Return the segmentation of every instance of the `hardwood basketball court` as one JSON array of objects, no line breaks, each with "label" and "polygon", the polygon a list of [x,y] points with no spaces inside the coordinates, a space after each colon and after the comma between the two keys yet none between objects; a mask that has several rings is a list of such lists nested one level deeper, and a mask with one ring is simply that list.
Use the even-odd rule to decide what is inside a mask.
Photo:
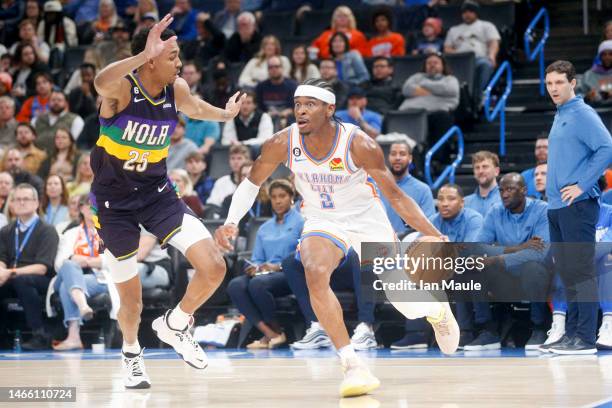
[{"label": "hardwood basketball court", "polygon": [[0,386],[75,386],[77,390],[77,403],[20,403],[19,406],[138,407],[317,407],[335,407],[550,407],[612,406],[612,353],[601,353],[596,356],[575,356],[525,355],[524,350],[508,350],[444,357],[438,351],[420,352],[382,350],[362,353],[383,385],[370,396],[341,400],[336,394],[342,374],[339,363],[331,350],[295,352],[288,350],[250,352],[239,350],[217,350],[208,352],[211,364],[203,372],[193,369],[177,358],[171,350],[147,350],[145,354],[147,369],[152,382],[152,389],[127,391],[123,388],[118,350],[108,350],[103,354],[93,354],[89,351],[60,353],[0,353]]}]

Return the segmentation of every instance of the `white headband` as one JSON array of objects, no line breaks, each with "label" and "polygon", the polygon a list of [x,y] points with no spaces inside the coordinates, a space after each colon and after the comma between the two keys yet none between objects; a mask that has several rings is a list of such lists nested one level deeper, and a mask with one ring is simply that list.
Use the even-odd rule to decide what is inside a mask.
[{"label": "white headband", "polygon": [[325,89],[316,86],[310,85],[299,85],[294,93],[294,97],[302,96],[315,98],[332,105],[336,103],[335,95],[331,92]]}]

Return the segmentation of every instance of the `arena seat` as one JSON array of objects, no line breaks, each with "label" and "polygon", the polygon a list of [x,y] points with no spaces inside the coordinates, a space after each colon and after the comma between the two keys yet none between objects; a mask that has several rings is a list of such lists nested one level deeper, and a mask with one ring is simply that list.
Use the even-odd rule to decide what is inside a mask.
[{"label": "arena seat", "polygon": [[277,168],[270,177],[269,180],[273,180],[281,178],[287,178],[291,175],[291,171],[283,164],[277,167]]},{"label": "arena seat", "polygon": [[298,34],[305,37],[314,38],[330,27],[332,11],[320,10],[311,10],[313,11],[306,12],[298,23]]},{"label": "arena seat", "polygon": [[307,48],[311,42],[310,37],[298,36],[292,36],[294,37],[289,37],[285,39],[282,39],[282,47],[281,54],[291,59],[291,54],[294,48],[300,45],[305,45]]},{"label": "arena seat", "polygon": [[469,89],[473,89],[475,68],[475,54],[472,52],[465,52],[467,53],[443,54],[453,75],[458,79],[460,84],[464,82],[468,84]]},{"label": "arena seat", "polygon": [[612,109],[600,110],[602,109],[597,109],[597,111],[600,116],[602,120],[602,121],[607,128],[608,130],[612,132]]},{"label": "arena seat", "polygon": [[70,47],[65,50],[64,55],[63,68],[64,72],[70,75],[75,70],[83,63],[84,57],[86,50],[90,47],[86,46],[78,46],[76,47]]},{"label": "arena seat", "polygon": [[232,172],[229,166],[229,146],[215,145],[212,149],[209,155],[208,170],[209,176],[215,179],[217,179]]},{"label": "arena seat", "polygon": [[233,83],[237,84],[240,76],[246,64],[241,62],[234,62],[236,63],[231,63],[228,68],[229,76],[231,83]]},{"label": "arena seat", "polygon": [[217,0],[191,0],[192,8],[209,13],[213,16],[219,11],[223,10],[224,6],[224,2]]},{"label": "arena seat", "polygon": [[358,0],[323,0],[322,9],[327,10],[333,11],[337,7],[342,5],[347,6],[353,10],[353,11],[358,8],[362,7],[362,1]]},{"label": "arena seat", "polygon": [[262,35],[274,35],[280,39],[284,43],[285,39],[293,36],[295,32],[295,17],[293,12],[277,12],[279,13],[267,12],[269,13],[264,13],[260,22],[261,31]]},{"label": "arena seat", "polygon": [[410,56],[400,57],[394,59],[394,72],[392,80],[393,84],[401,87],[408,78],[412,75],[418,72],[422,71],[425,59],[424,56],[418,55],[419,56],[414,56]]},{"label": "arena seat", "polygon": [[393,132],[404,133],[414,140],[419,144],[425,143],[427,139],[428,129],[426,112],[423,110],[412,110],[410,111],[390,111],[385,116],[383,124],[383,133],[389,133]]}]

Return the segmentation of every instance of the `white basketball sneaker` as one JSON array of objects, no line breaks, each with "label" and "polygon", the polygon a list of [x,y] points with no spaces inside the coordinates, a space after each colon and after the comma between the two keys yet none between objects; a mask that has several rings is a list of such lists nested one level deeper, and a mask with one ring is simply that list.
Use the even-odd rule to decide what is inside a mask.
[{"label": "white basketball sneaker", "polygon": [[331,340],[325,331],[321,327],[318,322],[313,322],[302,339],[291,344],[290,347],[295,350],[312,350],[322,348],[327,348],[332,346]]},{"label": "white basketball sneaker", "polygon": [[160,340],[172,346],[179,356],[189,365],[197,369],[203,369],[207,367],[208,363],[207,356],[200,346],[193,338],[189,331],[195,322],[192,315],[189,324],[182,330],[175,330],[169,326],[167,320],[172,310],[168,310],[164,315],[159,317],[153,321],[152,328]]},{"label": "white basketball sneaker", "polygon": [[441,308],[439,316],[435,317],[427,317],[427,319],[434,329],[436,341],[441,351],[446,354],[452,354],[457,351],[459,345],[460,335],[460,329],[448,302],[440,302]]},{"label": "white basketball sneaker", "polygon": [[123,380],[125,388],[130,389],[147,389],[151,387],[150,380],[146,372],[143,356],[144,348],[142,348],[139,354],[126,353],[122,351],[122,363],[124,379]]},{"label": "white basketball sneaker", "polygon": [[377,348],[378,344],[376,340],[374,331],[365,322],[361,322],[355,329],[352,337],[351,342],[355,350],[359,351],[363,351]]},{"label": "white basketball sneaker", "polygon": [[341,384],[340,389],[340,397],[352,397],[367,394],[380,386],[380,381],[371,373],[366,365],[357,357],[346,359],[341,359],[342,366],[344,374],[344,379]]}]

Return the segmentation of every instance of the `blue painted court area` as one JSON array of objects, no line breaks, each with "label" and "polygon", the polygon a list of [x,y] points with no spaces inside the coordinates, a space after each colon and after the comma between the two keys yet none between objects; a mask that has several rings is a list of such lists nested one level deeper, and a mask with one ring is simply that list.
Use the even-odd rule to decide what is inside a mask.
[{"label": "blue painted court area", "polygon": [[[476,352],[458,352],[451,356],[444,355],[438,349],[422,350],[400,350],[381,349],[358,353],[361,357],[386,359],[423,358],[466,359],[473,358],[556,358],[556,355],[540,353],[536,351],[532,352],[521,349],[507,349]],[[253,351],[241,349],[211,349],[206,351],[209,359],[262,359],[273,358],[277,359],[310,358],[333,358],[336,354],[332,349],[312,350],[293,350],[289,349],[269,350],[259,350]],[[100,354],[94,353],[90,350],[69,352],[29,352],[15,353],[9,350],[0,351],[0,361],[29,360],[27,361],[76,359],[85,360],[107,360],[120,359],[120,349],[109,349]],[[180,359],[172,349],[145,349],[145,358],[150,359]],[[612,351],[598,352],[597,356],[612,356]]]}]

